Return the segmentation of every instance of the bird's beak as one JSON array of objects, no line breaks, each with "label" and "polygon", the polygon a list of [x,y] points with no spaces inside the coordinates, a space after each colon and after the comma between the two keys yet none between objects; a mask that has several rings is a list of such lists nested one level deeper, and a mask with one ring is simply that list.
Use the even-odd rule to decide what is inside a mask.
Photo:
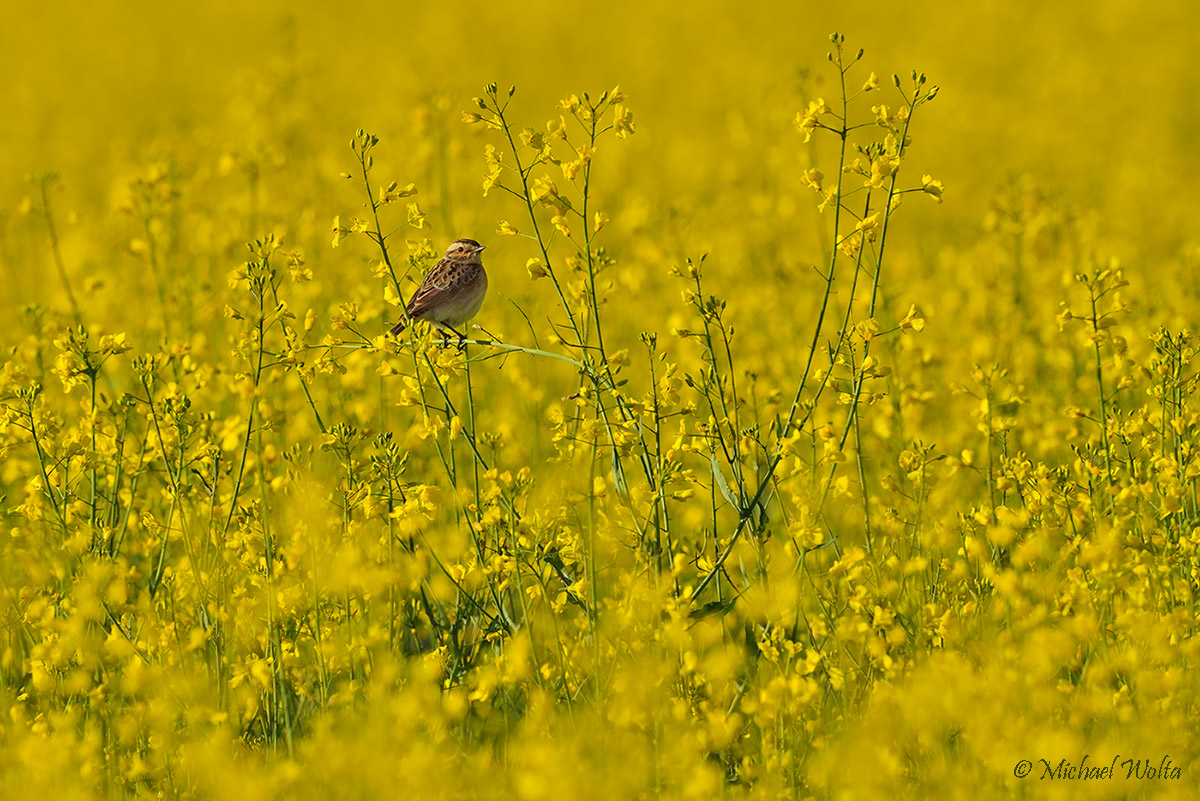
[{"label": "bird's beak", "polygon": [[478,247],[477,247],[474,252],[478,253],[482,251],[487,247],[482,245]]}]

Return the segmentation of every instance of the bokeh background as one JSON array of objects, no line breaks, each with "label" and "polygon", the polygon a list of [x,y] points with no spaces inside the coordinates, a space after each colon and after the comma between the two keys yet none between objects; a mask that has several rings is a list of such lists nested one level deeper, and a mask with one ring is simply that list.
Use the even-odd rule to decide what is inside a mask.
[{"label": "bokeh background", "polygon": [[[437,7],[367,2],[343,12],[300,3],[218,2],[181,8],[126,3],[30,8],[12,14],[1,36],[7,63],[4,169],[16,182],[24,172],[50,166],[69,176],[83,201],[102,197],[126,160],[142,158],[155,141],[183,131],[216,149],[252,116],[275,117],[281,109],[255,105],[252,88],[280,70],[289,70],[289,90],[312,110],[302,133],[315,150],[289,170],[317,173],[338,161],[346,132],[364,126],[390,139],[411,130],[413,112],[432,96],[445,98],[450,124],[489,79],[519,86],[529,109],[546,107],[571,87],[609,87],[619,82],[639,102],[642,136],[631,146],[664,172],[628,176],[639,181],[661,181],[666,195],[699,191],[724,161],[735,160],[764,180],[784,167],[765,156],[792,143],[780,140],[800,99],[830,90],[820,69],[828,33],[841,30],[867,51],[879,72],[921,69],[944,87],[946,101],[931,109],[922,156],[954,189],[955,201],[939,219],[979,219],[990,195],[1009,175],[1029,172],[1104,212],[1107,224],[1121,232],[1154,225],[1151,241],[1159,241],[1183,223],[1166,208],[1187,208],[1193,200],[1197,117],[1194,7],[1186,2],[1065,4],[984,2],[963,6],[933,2],[883,8],[869,3],[695,3],[685,12],[620,1],[593,8],[461,3]],[[476,163],[466,154],[449,165],[452,176],[475,173]]]},{"label": "bokeh background", "polygon": [[[294,374],[272,376],[263,413],[276,424],[249,456],[249,481],[281,531],[323,531],[321,547],[297,537],[291,589],[321,586],[333,600],[276,599],[295,616],[285,635],[259,575],[251,535],[225,562],[235,596],[196,600],[182,541],[167,537],[179,608],[146,590],[156,525],[173,515],[158,441],[147,430],[146,480],[132,498],[128,560],[101,559],[53,524],[31,440],[12,419],[0,432],[3,629],[0,797],[374,798],[404,788],[429,798],[820,797],[1189,797],[1200,749],[1185,735],[1200,709],[1197,627],[1199,420],[1191,405],[1190,338],[1175,373],[1162,372],[1161,326],[1179,336],[1200,315],[1200,149],[1200,7],[1190,2],[786,2],[422,3],[213,2],[178,4],[68,2],[7,7],[0,30],[0,348],[0,399],[8,408],[34,379],[46,385],[47,442],[81,475],[89,418],[80,387],[68,393],[50,371],[73,319],[48,239],[36,175],[56,171],[51,200],[62,262],[92,337],[123,332],[133,349],[107,365],[109,393],[137,390],[131,359],[153,353],[173,365],[158,391],[187,394],[206,422],[197,438],[226,454],[217,515],[246,426],[245,325],[225,310],[249,302],[229,275],[247,260],[246,242],[274,233],[314,274],[287,298],[301,320],[311,311],[310,345],[337,332],[352,302],[362,329],[378,335],[396,318],[368,261],[379,255],[360,234],[331,247],[330,221],[365,215],[349,140],[360,127],[379,137],[372,184],[415,182],[428,227],[393,239],[428,237],[435,251],[459,235],[484,241],[492,290],[478,322],[512,342],[548,346],[558,298],[524,267],[535,246],[496,232],[502,219],[526,230],[523,206],[499,191],[483,195],[484,145],[503,147],[494,131],[461,121],[487,82],[517,86],[510,114],[540,131],[567,95],[622,87],[637,133],[596,149],[593,194],[610,219],[602,242],[618,260],[603,286],[606,336],[626,354],[632,396],[653,388],[637,335],[656,332],[678,379],[704,368],[698,345],[671,333],[697,324],[670,269],[705,254],[705,290],[726,299],[736,347],[729,372],[755,383],[753,413],[767,426],[793,391],[821,299],[832,223],[800,176],[837,157],[832,136],[804,142],[793,121],[811,100],[840,93],[826,56],[834,30],[866,53],[851,90],[877,71],[888,104],[891,73],[924,72],[941,94],[918,112],[903,174],[906,187],[928,174],[945,184],[944,203],[908,195],[894,219],[877,317],[890,329],[913,308],[925,330],[893,334],[874,351],[891,372],[883,399],[863,415],[864,472],[834,493],[825,531],[839,546],[792,559],[802,491],[780,490],[773,538],[743,555],[748,600],[699,621],[631,561],[620,503],[586,448],[565,453],[561,421],[580,379],[549,361],[517,358],[473,366],[474,431],[487,433],[498,468],[535,477],[521,500],[572,569],[599,563],[603,621],[596,630],[561,594],[537,607],[543,641],[497,645],[451,682],[424,658],[400,657],[376,638],[385,592],[418,574],[452,597],[429,561],[377,569],[369,540],[384,526],[369,504],[338,522],[346,488]],[[366,350],[338,357],[345,373],[319,374],[309,386],[320,413],[372,436],[392,429],[408,451],[431,546],[449,568],[482,581],[460,519],[481,497],[450,487],[435,442],[467,476],[471,453],[398,399],[415,392],[409,363]],[[714,525],[732,520],[699,442],[705,415],[685,416],[676,445],[691,475],[675,488],[682,564],[671,580],[694,587]],[[1182,766],[1182,780],[1075,785],[1041,779],[1040,758],[1077,762],[1087,753]],[[1061,311],[1085,311],[1089,296],[1073,276],[1123,269],[1112,330],[1098,339]],[[296,694],[296,741],[265,740],[265,710],[284,684]],[[829,396],[810,426],[813,454],[787,463],[798,486],[817,472],[817,426],[845,418]],[[1121,457],[1112,492],[1101,485],[1099,418]],[[937,489],[913,484],[916,443],[936,448]],[[860,480],[886,547],[864,555]],[[139,217],[138,180],[159,187],[152,213]],[[321,618],[334,633],[313,652],[305,629]],[[230,615],[220,647],[204,610]],[[1017,759],[1034,760],[1034,779],[1013,779]],[[329,576],[306,566],[316,552],[329,555]],[[1108,384],[1097,406],[1096,359]],[[797,609],[828,624],[799,627]],[[1175,400],[1153,394],[1170,378]]]}]

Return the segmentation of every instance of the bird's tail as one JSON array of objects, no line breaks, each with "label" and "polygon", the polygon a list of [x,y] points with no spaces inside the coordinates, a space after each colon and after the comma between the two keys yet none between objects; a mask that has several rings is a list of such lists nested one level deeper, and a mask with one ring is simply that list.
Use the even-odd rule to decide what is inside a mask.
[{"label": "bird's tail", "polygon": [[403,317],[389,330],[392,335],[397,336],[404,331],[407,325],[407,319]]}]

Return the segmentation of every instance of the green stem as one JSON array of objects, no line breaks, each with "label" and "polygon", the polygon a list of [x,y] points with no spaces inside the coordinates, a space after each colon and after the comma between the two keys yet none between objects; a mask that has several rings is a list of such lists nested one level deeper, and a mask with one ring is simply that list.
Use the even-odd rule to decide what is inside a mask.
[{"label": "green stem", "polygon": [[49,174],[43,176],[40,182],[40,189],[43,206],[43,212],[49,235],[52,252],[57,271],[71,307],[72,313],[77,325],[82,325],[82,318],[79,307],[69,281],[61,251],[49,200],[49,185],[54,182],[55,175]]}]

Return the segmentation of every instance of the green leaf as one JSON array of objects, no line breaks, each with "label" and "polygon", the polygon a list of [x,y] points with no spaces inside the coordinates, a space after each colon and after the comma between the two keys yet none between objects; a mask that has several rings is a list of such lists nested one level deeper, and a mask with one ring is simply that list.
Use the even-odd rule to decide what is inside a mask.
[{"label": "green leaf", "polygon": [[740,502],[727,481],[721,469],[720,465],[714,452],[711,457],[711,465],[714,481],[718,489],[731,506],[738,510],[740,515],[742,510]]},{"label": "green leaf", "polygon": [[612,475],[615,488],[620,497],[627,498],[628,494],[627,485],[622,464],[615,448],[612,451]]}]

